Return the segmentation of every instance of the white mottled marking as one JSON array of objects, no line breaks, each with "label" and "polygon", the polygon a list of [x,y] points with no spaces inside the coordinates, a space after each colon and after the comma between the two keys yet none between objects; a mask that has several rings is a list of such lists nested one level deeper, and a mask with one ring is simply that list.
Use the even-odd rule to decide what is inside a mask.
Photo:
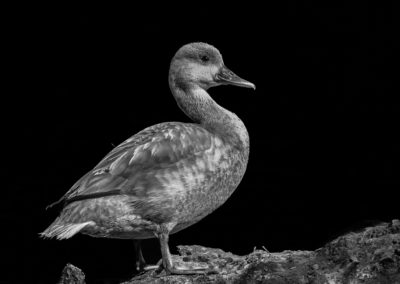
[{"label": "white mottled marking", "polygon": [[222,140],[216,137],[214,140],[215,144],[216,147],[220,147],[222,144]]},{"label": "white mottled marking", "polygon": [[221,168],[225,169],[229,167],[229,163],[225,161],[224,161],[220,163],[219,166]]},{"label": "white mottled marking", "polygon": [[[135,149],[134,155],[137,153],[136,150],[140,151],[137,149],[142,148],[145,150],[149,148],[152,144],[153,143],[149,142],[147,143],[146,143],[143,145]],[[157,139],[153,138],[152,141],[153,142]]]},{"label": "white mottled marking", "polygon": [[159,147],[156,143],[152,148],[151,151],[151,155],[153,155],[153,157],[156,153]]},{"label": "white mottled marking", "polygon": [[222,149],[217,148],[217,150],[216,148],[214,152],[214,156],[213,158],[215,163],[219,163],[219,159],[220,160],[222,155],[221,150]]},{"label": "white mottled marking", "polygon": [[108,169],[108,167],[104,167],[99,169],[98,169],[92,172],[94,176],[102,174]]},{"label": "white mottled marking", "polygon": [[141,151],[145,150],[149,147],[150,143],[147,143],[143,145],[138,147],[135,149],[131,159],[130,158],[129,165],[134,162],[134,161],[137,157]]},{"label": "white mottled marking", "polygon": [[166,139],[167,138],[173,139],[174,137],[174,133],[173,129],[169,129],[167,133],[165,135]]},{"label": "white mottled marking", "polygon": [[110,171],[112,172],[115,168],[119,162],[127,153],[128,152],[125,152],[122,154],[114,161],[112,163],[110,166]]},{"label": "white mottled marking", "polygon": [[196,161],[197,165],[200,170],[204,170],[205,168],[205,163],[203,159],[198,158]]}]

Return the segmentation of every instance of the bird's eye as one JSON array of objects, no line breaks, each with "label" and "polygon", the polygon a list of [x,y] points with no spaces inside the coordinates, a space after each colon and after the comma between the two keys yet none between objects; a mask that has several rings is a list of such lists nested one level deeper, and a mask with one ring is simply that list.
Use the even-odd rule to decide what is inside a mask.
[{"label": "bird's eye", "polygon": [[202,55],[200,58],[202,62],[208,62],[209,61],[209,57],[206,55]]}]

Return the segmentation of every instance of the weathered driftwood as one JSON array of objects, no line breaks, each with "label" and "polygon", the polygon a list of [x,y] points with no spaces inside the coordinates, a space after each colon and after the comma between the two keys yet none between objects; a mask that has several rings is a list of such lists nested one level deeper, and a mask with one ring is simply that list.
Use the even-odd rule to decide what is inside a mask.
[{"label": "weathered driftwood", "polygon": [[400,220],[395,220],[390,223],[385,223],[372,227],[365,228],[363,231],[346,234],[334,240],[316,251],[285,251],[278,253],[271,253],[265,250],[257,250],[245,256],[238,256],[222,250],[197,246],[178,246],[180,256],[174,256],[174,261],[185,267],[191,266],[198,267],[209,266],[220,272],[218,274],[204,275],[165,275],[165,272],[149,271],[143,274],[136,276],[125,284],[154,283],[279,283],[333,283],[337,284],[342,283],[375,283],[400,283]]}]

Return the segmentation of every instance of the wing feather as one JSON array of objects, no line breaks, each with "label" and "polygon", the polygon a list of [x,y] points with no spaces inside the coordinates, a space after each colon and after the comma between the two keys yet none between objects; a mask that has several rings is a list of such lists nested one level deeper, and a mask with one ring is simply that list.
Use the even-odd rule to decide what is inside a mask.
[{"label": "wing feather", "polygon": [[156,184],[154,176],[159,169],[173,168],[180,161],[203,153],[211,147],[211,134],[206,130],[196,124],[174,123],[161,123],[145,129],[125,141],[112,150],[93,170],[89,172],[74,184],[71,188],[57,203],[64,201],[67,204],[76,200],[81,200],[86,198],[94,198],[97,196],[105,196],[113,194],[127,194],[137,196],[145,196],[157,186],[159,191],[160,184]]}]

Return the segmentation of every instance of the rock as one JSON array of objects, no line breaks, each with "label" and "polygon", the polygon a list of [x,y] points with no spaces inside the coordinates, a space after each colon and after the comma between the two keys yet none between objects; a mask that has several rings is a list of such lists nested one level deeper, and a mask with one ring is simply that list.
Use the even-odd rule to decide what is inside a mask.
[{"label": "rock", "polygon": [[296,283],[318,283],[340,284],[344,283],[361,284],[377,284],[381,283],[400,284],[400,220],[395,220],[390,223],[384,223],[373,227],[369,227],[359,232],[352,232],[336,239],[316,251],[285,251],[277,253],[271,253],[265,250],[255,250],[247,256],[238,256],[220,249],[210,248],[195,245],[191,246],[178,246],[179,256],[173,256],[175,263],[182,266],[203,267],[209,267],[217,270],[219,274],[201,275],[166,275],[164,271],[159,272],[154,270],[136,276],[123,284],[131,284],[152,283],[156,284],[167,283],[181,284],[220,283],[269,283],[273,284]]},{"label": "rock", "polygon": [[68,263],[63,269],[60,281],[57,283],[62,284],[85,284],[85,276],[83,272],[78,268]]}]

